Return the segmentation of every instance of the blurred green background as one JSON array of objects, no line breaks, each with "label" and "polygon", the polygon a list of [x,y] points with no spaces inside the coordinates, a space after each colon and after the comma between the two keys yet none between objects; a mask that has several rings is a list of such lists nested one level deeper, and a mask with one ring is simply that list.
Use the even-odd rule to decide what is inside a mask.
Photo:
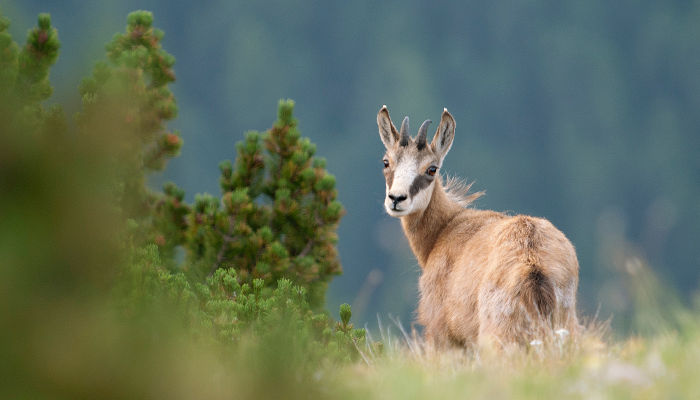
[{"label": "blurred green background", "polygon": [[373,326],[376,316],[396,315],[409,322],[416,302],[419,269],[397,222],[383,212],[384,182],[380,171],[383,148],[377,136],[375,114],[386,103],[396,120],[409,114],[415,126],[426,118],[436,120],[445,106],[457,119],[457,136],[443,171],[476,181],[474,188],[488,191],[476,207],[547,217],[576,245],[581,266],[580,303],[583,314],[615,315],[613,324],[624,329],[632,302],[622,276],[635,272],[635,262],[649,263],[660,277],[687,298],[698,289],[700,271],[700,55],[700,1],[479,2],[406,1],[370,2],[216,1],[198,2],[142,1],[0,1],[4,15],[12,19],[11,32],[20,42],[39,12],[49,12],[62,40],[61,55],[50,76],[56,93],[51,101],[65,104],[68,115],[79,109],[78,83],[104,54],[104,43],[124,28],[127,13],[138,8],[153,11],[156,25],[165,31],[164,48],[176,57],[177,81],[172,87],[179,104],[179,117],[169,125],[180,131],[185,142],[181,156],[170,162],[165,173],[152,180],[155,187],[171,179],[186,190],[188,202],[199,192],[218,194],[218,161],[235,157],[234,143],[249,129],[268,129],[278,98],[294,98],[301,131],[319,146],[317,154],[328,159],[328,170],[336,175],[339,198],[348,211],[339,228],[339,249],[345,273],[333,281],[328,297],[329,310],[337,310],[340,303],[351,302],[355,324]]}]

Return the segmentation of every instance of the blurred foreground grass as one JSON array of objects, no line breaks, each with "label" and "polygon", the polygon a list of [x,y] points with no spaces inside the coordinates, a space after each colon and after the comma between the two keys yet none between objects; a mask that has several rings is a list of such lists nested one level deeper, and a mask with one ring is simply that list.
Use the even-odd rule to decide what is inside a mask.
[{"label": "blurred foreground grass", "polygon": [[[670,295],[640,260],[631,258],[627,281],[637,303],[634,319],[644,336],[614,339],[597,323],[575,342],[565,337],[546,348],[536,345],[525,351],[508,354],[493,354],[452,351],[437,353],[426,348],[418,337],[402,333],[397,322],[357,348],[358,357],[335,357],[329,347],[319,347],[303,320],[292,315],[300,310],[287,304],[273,306],[283,314],[236,333],[236,340],[222,340],[211,326],[192,327],[200,323],[215,325],[228,314],[192,315],[201,308],[185,280],[162,269],[157,247],[130,245],[129,231],[115,204],[113,150],[121,146],[119,132],[109,127],[109,118],[87,118],[79,131],[60,117],[60,110],[46,109],[40,104],[49,94],[45,59],[32,74],[17,73],[16,65],[7,67],[0,99],[0,328],[0,398],[169,398],[173,399],[264,398],[592,398],[700,398],[700,319],[697,308],[688,309]],[[52,29],[45,16],[35,38]],[[26,86],[40,89],[36,98],[27,98]],[[209,285],[210,289],[226,284],[227,275]],[[237,298],[211,298],[218,303],[234,302]],[[107,132],[93,136],[84,132]],[[0,45],[10,43],[0,36]]]}]

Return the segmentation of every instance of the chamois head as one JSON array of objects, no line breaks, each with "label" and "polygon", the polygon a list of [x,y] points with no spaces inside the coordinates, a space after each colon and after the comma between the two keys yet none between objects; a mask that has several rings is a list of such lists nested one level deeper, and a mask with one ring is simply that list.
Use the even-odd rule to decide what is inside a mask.
[{"label": "chamois head", "polygon": [[380,137],[386,149],[383,161],[386,184],[386,197],[384,203],[387,213],[392,216],[399,217],[424,210],[430,202],[435,180],[443,161],[453,142],[455,130],[455,121],[445,107],[440,123],[431,143],[427,145],[427,130],[431,121],[427,120],[421,125],[415,138],[411,138],[409,134],[409,120],[406,116],[401,125],[400,131],[397,131],[391,120],[387,107],[383,105],[377,116]]}]

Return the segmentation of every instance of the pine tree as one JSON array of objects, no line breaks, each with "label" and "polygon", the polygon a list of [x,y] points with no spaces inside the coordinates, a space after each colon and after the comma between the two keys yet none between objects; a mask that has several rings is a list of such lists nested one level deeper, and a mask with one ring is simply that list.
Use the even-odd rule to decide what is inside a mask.
[{"label": "pine tree", "polygon": [[[342,272],[336,248],[337,236],[335,232],[343,211],[341,204],[336,200],[335,178],[325,170],[325,159],[314,157],[316,147],[306,138],[302,138],[293,114],[293,100],[280,101],[277,120],[271,129],[264,133],[248,132],[243,140],[237,144],[237,158],[234,164],[227,160],[220,164],[220,184],[223,194],[220,200],[210,195],[198,195],[191,209],[182,205],[184,192],[171,183],[165,186],[167,200],[161,204],[161,214],[169,224],[160,223],[162,237],[171,237],[179,229],[182,234],[176,237],[187,249],[187,264],[194,276],[211,275],[219,268],[235,269],[240,282],[252,283],[256,279],[261,279],[267,287],[276,285],[279,279],[287,279],[308,289],[310,303],[317,308],[323,305],[326,288],[330,278]],[[160,243],[167,254],[172,244]]]},{"label": "pine tree", "polygon": [[149,172],[164,168],[168,159],[178,155],[182,142],[178,133],[169,131],[166,126],[167,121],[175,118],[177,111],[175,99],[168,85],[176,79],[173,69],[174,57],[163,50],[160,43],[164,35],[162,31],[154,28],[152,13],[145,11],[136,11],[128,14],[126,32],[115,36],[107,46],[107,60],[97,64],[91,77],[85,79],[80,87],[83,104],[83,110],[78,119],[84,135],[98,135],[112,147],[115,160],[116,178],[119,186],[116,193],[120,199],[119,205],[125,215],[138,223],[141,228],[142,242],[154,241],[152,212],[162,195],[147,189],[146,178]]},{"label": "pine tree", "polygon": [[[57,30],[51,26],[51,17],[47,14],[40,14],[38,18],[38,25],[29,31],[25,46],[20,51],[7,30],[10,24],[8,19],[0,14],[0,105],[8,114],[3,116],[4,124],[30,124],[25,129],[39,128],[44,119],[61,113],[57,107],[46,111],[40,103],[51,96],[52,90],[48,77],[50,68],[57,60],[60,44],[58,37]],[[16,110],[10,113],[9,109]]]}]

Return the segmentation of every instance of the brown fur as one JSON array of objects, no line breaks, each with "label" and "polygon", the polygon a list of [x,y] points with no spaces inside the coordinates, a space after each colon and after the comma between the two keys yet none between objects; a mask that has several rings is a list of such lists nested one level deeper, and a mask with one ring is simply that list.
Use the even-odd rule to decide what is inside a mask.
[{"label": "brown fur", "polygon": [[[576,314],[576,290],[578,282],[578,263],[574,248],[564,235],[547,220],[523,215],[511,216],[498,212],[465,208],[464,205],[478,195],[459,201],[449,188],[444,188],[440,177],[436,176],[435,181],[426,190],[432,191],[426,207],[400,216],[403,229],[422,269],[419,285],[420,293],[418,320],[425,328],[426,338],[437,345],[508,344],[526,344],[535,339],[548,340],[556,329],[565,328],[572,334],[577,333],[579,326]],[[448,119],[448,124],[441,124],[431,146],[421,152],[410,146],[400,148],[392,142],[387,143],[387,155],[393,166],[386,172],[388,194],[398,189],[392,188],[395,158],[414,157],[422,169],[427,161],[437,159],[440,164],[451,143],[450,136],[446,148],[440,148],[445,142],[444,126],[451,127],[454,134],[454,120],[445,109],[443,120]]]}]

